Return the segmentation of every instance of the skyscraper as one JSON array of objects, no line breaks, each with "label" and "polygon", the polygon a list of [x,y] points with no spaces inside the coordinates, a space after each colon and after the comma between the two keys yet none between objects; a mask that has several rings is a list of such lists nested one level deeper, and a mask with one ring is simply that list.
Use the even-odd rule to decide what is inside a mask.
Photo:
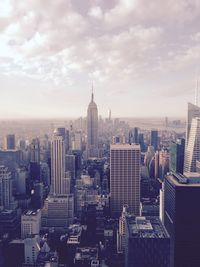
[{"label": "skyscraper", "polygon": [[12,192],[12,181],[13,183],[11,176],[11,172],[10,172],[7,170],[9,169],[4,166],[0,166],[0,209],[12,209],[16,207]]},{"label": "skyscraper", "polygon": [[40,142],[38,138],[34,139],[33,139],[30,145],[30,160],[31,162],[35,162],[40,163]]},{"label": "skyscraper", "polygon": [[189,138],[190,130],[192,122],[192,119],[196,117],[200,117],[200,107],[198,107],[198,106],[191,103],[188,103],[188,108],[187,121],[186,136],[186,145],[187,147],[187,143]]},{"label": "skyscraper", "polygon": [[89,104],[87,111],[87,151],[88,157],[98,157],[98,111],[96,103],[94,101],[94,95],[92,91],[91,101]]},{"label": "skyscraper", "polygon": [[53,227],[60,230],[66,230],[69,225],[73,222],[74,210],[74,198],[72,194],[70,194],[70,182],[71,180],[69,176],[69,172],[66,172],[65,159],[65,154],[66,150],[64,134],[64,128],[57,128],[54,132],[51,144],[51,193],[49,197],[45,201],[44,206],[42,210],[42,227],[49,228]]},{"label": "skyscraper", "polygon": [[33,139],[30,145],[30,174],[31,180],[40,180],[40,143],[38,138],[34,139]]},{"label": "skyscraper", "polygon": [[200,255],[199,251],[200,241],[200,205],[198,204],[200,201],[200,177],[191,177],[187,178],[180,174],[172,173],[166,176],[164,184],[164,224],[171,238],[171,267],[196,267],[200,266]]},{"label": "skyscraper", "polygon": [[63,133],[58,130],[60,129],[56,129],[54,132],[53,138],[51,144],[51,191],[52,195],[57,196],[66,194],[68,192],[68,188],[66,188],[67,184],[68,184],[65,177],[65,145],[64,138],[62,134]]},{"label": "skyscraper", "polygon": [[139,215],[140,211],[140,146],[135,144],[112,144],[110,148],[110,178],[111,208],[111,212],[112,216],[119,216],[124,205],[128,205],[130,212],[136,214],[134,215]]},{"label": "skyscraper", "polygon": [[153,145],[155,152],[157,150],[158,146],[158,131],[156,130],[151,130],[150,143],[152,147]]},{"label": "skyscraper", "polygon": [[189,136],[187,144],[185,153],[184,172],[196,172],[196,163],[197,159],[199,162],[200,158],[200,117],[196,117],[192,119],[192,122],[190,127]]},{"label": "skyscraper", "polygon": [[183,174],[184,160],[185,143],[185,139],[181,138],[174,141],[172,141],[170,145],[170,156],[169,167],[170,171],[171,171]]},{"label": "skyscraper", "polygon": [[6,150],[14,150],[15,148],[15,135],[13,134],[8,134],[6,137],[6,148],[5,146]]},{"label": "skyscraper", "polygon": [[135,128],[131,129],[129,133],[129,143],[132,144],[133,143],[138,144],[139,140],[139,130],[136,126]]}]

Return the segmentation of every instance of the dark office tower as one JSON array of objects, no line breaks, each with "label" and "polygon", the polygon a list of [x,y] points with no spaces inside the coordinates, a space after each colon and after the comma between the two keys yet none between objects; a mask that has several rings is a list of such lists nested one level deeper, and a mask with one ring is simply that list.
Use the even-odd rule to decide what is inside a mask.
[{"label": "dark office tower", "polygon": [[137,127],[134,128],[129,131],[129,144],[136,143],[134,144],[138,144],[139,140],[139,132],[138,134],[139,130]]},{"label": "dark office tower", "polygon": [[136,215],[140,215],[140,160],[141,156],[140,150],[140,146],[135,144],[112,144],[110,148],[110,190],[111,196],[110,200],[111,208],[111,215],[114,217],[118,217],[121,213],[121,211],[124,205],[128,205],[130,212]]},{"label": "dark office tower", "polygon": [[170,171],[171,171],[183,174],[184,163],[184,159],[185,143],[185,139],[177,139],[177,141],[172,141],[170,145],[170,156],[169,167]]},{"label": "dark office tower", "polygon": [[34,139],[33,139],[30,145],[30,176],[31,180],[38,181],[40,180],[40,143],[38,138]]},{"label": "dark office tower", "polygon": [[170,238],[165,228],[160,221],[158,217],[136,217],[128,215],[125,218],[125,267],[170,267]]},{"label": "dark office tower", "polygon": [[170,174],[166,176],[164,183],[164,224],[171,238],[171,267],[200,267],[200,255],[199,251],[200,243],[200,204],[200,177],[191,178],[187,178],[183,175],[174,173],[170,173]]},{"label": "dark office tower", "polygon": [[14,150],[15,148],[15,135],[13,134],[8,134],[6,137],[6,148],[5,146],[6,150]]},{"label": "dark office tower", "polygon": [[141,152],[144,152],[145,150],[144,136],[143,133],[139,133],[138,140],[139,143],[141,148]]},{"label": "dark office tower", "polygon": [[87,114],[87,151],[88,157],[98,157],[98,111],[96,103],[94,101],[94,96],[92,91],[92,94],[91,101],[88,107]]},{"label": "dark office tower", "polygon": [[39,163],[40,161],[40,143],[38,138],[34,139],[33,139],[30,145],[30,160],[31,162],[35,162]]},{"label": "dark office tower", "polygon": [[64,141],[66,136],[66,131],[64,127],[58,127],[57,129],[56,127],[55,133],[56,131],[56,135],[62,136]]},{"label": "dark office tower", "polygon": [[192,119],[196,117],[200,117],[200,107],[198,107],[198,106],[191,103],[188,103],[188,110],[187,121],[186,136],[186,145],[187,145],[189,137],[191,125],[192,123]]},{"label": "dark office tower", "polygon": [[65,142],[66,150],[66,154],[69,150],[70,146],[70,139],[69,130],[66,130],[65,133]]},{"label": "dark office tower", "polygon": [[14,201],[12,189],[13,185],[13,181],[11,176],[11,172],[9,172],[7,167],[4,166],[0,166],[0,208],[3,209],[12,209],[12,208],[14,205]]},{"label": "dark office tower", "polygon": [[151,130],[151,134],[150,141],[151,146],[153,146],[155,151],[157,150],[158,146],[158,131],[156,130]]}]

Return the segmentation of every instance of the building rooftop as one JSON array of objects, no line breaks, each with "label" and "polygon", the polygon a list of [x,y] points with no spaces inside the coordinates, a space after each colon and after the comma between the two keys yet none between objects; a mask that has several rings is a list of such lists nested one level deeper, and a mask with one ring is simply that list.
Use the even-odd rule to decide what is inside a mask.
[{"label": "building rooftop", "polygon": [[68,229],[68,236],[67,243],[70,244],[78,244],[80,243],[81,233],[82,235],[83,226],[82,226],[79,224],[72,224],[74,225],[70,225]]},{"label": "building rooftop", "polygon": [[24,216],[37,216],[39,214],[40,210],[40,209],[36,210],[26,210],[23,215]]},{"label": "building rooftop", "polygon": [[[200,177],[199,175],[195,175],[193,176],[194,173],[186,173],[188,174],[184,175],[177,173],[170,173],[167,175],[167,179],[176,186],[179,186],[200,187]],[[189,175],[191,174],[191,176]]]},{"label": "building rooftop", "polygon": [[140,150],[140,145],[138,144],[124,144],[118,143],[116,144],[112,144],[110,145],[110,149],[115,150],[124,150],[122,149],[128,150],[132,150],[132,149],[136,150]]},{"label": "building rooftop", "polygon": [[81,247],[83,248],[78,248],[76,249],[75,260],[78,261],[82,261],[89,260],[89,261],[93,260],[97,260],[98,258],[98,250],[97,248],[87,247]]},{"label": "building rooftop", "polygon": [[134,238],[169,238],[169,236],[166,230],[160,221],[158,217],[153,216],[143,217],[127,216],[126,219],[126,221],[129,233],[129,237]]}]

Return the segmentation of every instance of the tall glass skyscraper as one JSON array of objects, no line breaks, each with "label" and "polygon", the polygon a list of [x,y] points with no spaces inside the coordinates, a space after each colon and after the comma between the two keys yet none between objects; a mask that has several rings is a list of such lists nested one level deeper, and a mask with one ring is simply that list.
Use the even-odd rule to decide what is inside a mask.
[{"label": "tall glass skyscraper", "polygon": [[200,117],[200,107],[198,107],[198,106],[191,103],[188,103],[188,107],[187,122],[186,137],[186,146],[189,138],[189,137],[192,121],[192,119],[196,117]]},{"label": "tall glass skyscraper", "polygon": [[94,101],[94,95],[92,91],[91,101],[89,104],[87,111],[87,153],[88,157],[98,157],[98,111],[96,103]]},{"label": "tall glass skyscraper", "polygon": [[200,117],[195,117],[197,118],[193,118],[192,121],[190,129],[188,141],[185,153],[184,172],[196,172],[196,163],[197,159],[199,162],[200,158]]}]

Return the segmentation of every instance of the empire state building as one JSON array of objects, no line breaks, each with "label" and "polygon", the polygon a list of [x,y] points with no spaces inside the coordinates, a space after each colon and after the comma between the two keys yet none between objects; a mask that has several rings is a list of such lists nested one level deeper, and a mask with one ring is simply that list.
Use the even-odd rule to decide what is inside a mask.
[{"label": "empire state building", "polygon": [[88,106],[87,113],[87,153],[88,157],[98,157],[98,111],[96,103],[94,101],[94,95],[92,91],[91,101]]}]

